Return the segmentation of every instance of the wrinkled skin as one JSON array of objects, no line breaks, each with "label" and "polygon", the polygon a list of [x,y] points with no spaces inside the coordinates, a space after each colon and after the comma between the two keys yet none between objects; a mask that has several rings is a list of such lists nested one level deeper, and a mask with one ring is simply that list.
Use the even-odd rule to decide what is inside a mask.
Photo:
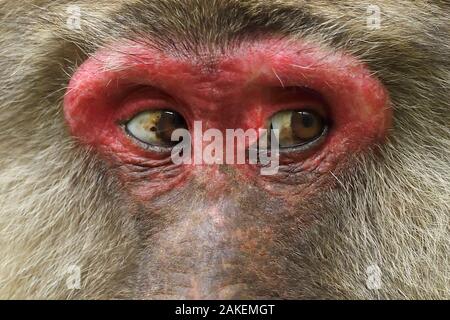
[{"label": "wrinkled skin", "polygon": [[[349,299],[404,298],[450,298],[449,288],[450,124],[448,85],[450,78],[448,16],[450,8],[443,0],[431,3],[403,1],[342,1],[335,5],[325,1],[149,1],[77,2],[81,10],[81,30],[66,28],[68,2],[33,1],[20,7],[10,0],[0,4],[2,22],[0,45],[0,126],[0,165],[0,298],[211,298],[327,298]],[[327,99],[327,112],[333,124],[321,144],[301,152],[281,154],[279,172],[273,176],[261,176],[256,165],[173,165],[167,155],[143,149],[122,132],[116,122],[135,114],[136,106],[121,104],[138,82],[156,88],[133,97],[165,102],[185,114],[188,123],[198,119],[215,128],[260,128],[275,111],[304,98],[290,91],[288,87],[309,85]],[[367,5],[378,4],[382,13],[381,29],[369,30],[366,25]],[[81,267],[80,289],[67,288],[68,267],[72,265]],[[379,286],[372,287],[373,270],[380,270]],[[292,56],[290,48],[310,48]],[[312,62],[295,71],[291,65]]]}]

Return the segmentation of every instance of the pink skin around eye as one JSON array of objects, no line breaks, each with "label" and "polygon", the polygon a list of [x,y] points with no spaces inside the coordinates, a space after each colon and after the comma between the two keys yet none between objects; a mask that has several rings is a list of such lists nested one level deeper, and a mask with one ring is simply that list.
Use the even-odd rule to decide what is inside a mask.
[{"label": "pink skin around eye", "polygon": [[[203,130],[214,128],[224,131],[228,128],[232,129],[265,128],[268,120],[276,112],[287,109],[315,108],[326,113],[332,124],[328,135],[320,147],[306,153],[285,156],[291,161],[301,162],[302,170],[306,172],[326,173],[334,169],[348,156],[366,150],[383,140],[390,125],[392,116],[388,95],[384,87],[365,66],[349,55],[322,48],[300,41],[267,39],[243,43],[237,48],[209,59],[189,58],[173,55],[136,43],[117,43],[110,49],[100,50],[80,66],[70,81],[64,102],[65,116],[72,134],[83,143],[91,146],[113,165],[124,164],[133,167],[149,168],[149,173],[139,185],[139,193],[142,198],[154,196],[184,182],[189,175],[198,173],[201,168],[185,165],[172,171],[157,169],[169,166],[174,167],[168,155],[143,149],[124,134],[121,124],[141,111],[151,109],[172,109],[182,114],[189,126],[196,120],[203,121]],[[258,172],[252,166],[240,166],[249,179],[258,179]],[[119,173],[125,181],[132,180],[131,168]],[[293,88],[308,88],[321,95],[319,99],[303,90],[290,90]]]}]

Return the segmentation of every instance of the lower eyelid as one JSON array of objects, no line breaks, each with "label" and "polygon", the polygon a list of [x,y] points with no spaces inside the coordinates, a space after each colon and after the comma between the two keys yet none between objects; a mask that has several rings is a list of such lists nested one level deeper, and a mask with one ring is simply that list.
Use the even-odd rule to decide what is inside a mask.
[{"label": "lower eyelid", "polygon": [[306,151],[310,149],[318,146],[322,144],[329,132],[329,127],[330,126],[326,125],[325,126],[321,133],[318,137],[313,140],[300,145],[289,147],[279,147],[280,153],[298,153]]},{"label": "lower eyelid", "polygon": [[139,147],[147,151],[151,152],[166,153],[170,153],[172,149],[171,147],[166,147],[154,145],[150,144],[139,139],[127,130],[126,124],[123,124],[119,126],[121,126],[123,133]]}]

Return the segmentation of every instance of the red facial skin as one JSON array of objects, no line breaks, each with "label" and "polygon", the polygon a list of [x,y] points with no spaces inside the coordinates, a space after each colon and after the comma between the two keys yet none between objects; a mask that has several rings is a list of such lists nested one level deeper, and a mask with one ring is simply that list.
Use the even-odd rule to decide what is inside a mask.
[{"label": "red facial skin", "polygon": [[[181,113],[191,129],[195,120],[203,121],[203,129],[216,128],[220,130],[242,128],[267,128],[267,121],[278,111],[289,109],[316,109],[320,113],[325,113],[331,124],[325,140],[318,146],[303,152],[281,153],[280,172],[272,176],[261,176],[258,166],[246,165],[235,166],[242,178],[255,183],[269,191],[286,193],[286,189],[277,186],[288,185],[288,194],[312,191],[295,189],[296,175],[304,176],[310,174],[321,176],[343,165],[348,157],[365,150],[384,139],[391,120],[391,112],[388,95],[382,84],[372,76],[367,68],[351,56],[328,50],[300,41],[292,41],[268,39],[245,43],[228,52],[203,59],[172,55],[137,43],[120,43],[113,46],[114,50],[101,50],[82,64],[71,79],[64,101],[65,116],[72,134],[85,144],[89,145],[99,152],[112,167],[116,168],[124,184],[130,187],[130,193],[143,202],[186,183],[188,177],[194,176],[198,179],[211,179],[212,174],[218,185],[225,183],[225,177],[216,166],[175,165],[171,162],[170,153],[161,153],[145,149],[126,135],[120,124],[142,111],[153,109],[171,109]],[[293,88],[309,88],[320,94],[320,98]],[[287,176],[286,172],[292,172],[292,166],[298,172]]]}]

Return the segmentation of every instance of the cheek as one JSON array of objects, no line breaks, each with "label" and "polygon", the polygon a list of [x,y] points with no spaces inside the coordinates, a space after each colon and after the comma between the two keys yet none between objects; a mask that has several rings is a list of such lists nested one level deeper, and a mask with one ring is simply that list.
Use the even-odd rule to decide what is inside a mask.
[{"label": "cheek", "polygon": [[[101,50],[83,64],[72,77],[64,101],[65,116],[72,134],[82,143],[96,150],[120,178],[129,193],[141,200],[146,201],[183,185],[192,178],[212,186],[210,192],[214,194],[223,190],[234,181],[257,185],[261,188],[279,196],[289,203],[299,201],[297,197],[311,197],[334,184],[334,172],[348,170],[352,158],[382,142],[390,125],[391,113],[388,95],[382,84],[370,75],[370,71],[352,57],[300,42],[286,44],[279,40],[264,40],[256,43],[246,43],[235,52],[218,58],[215,66],[202,67],[201,62],[182,59],[136,44],[117,44],[120,50],[111,51]],[[281,110],[314,105],[308,96],[291,94],[286,88],[307,88],[319,94],[327,104],[324,109],[331,121],[329,133],[321,144],[307,151],[284,153],[280,155],[278,172],[270,176],[261,176],[258,165],[235,165],[227,172],[221,166],[195,165],[175,165],[167,152],[150,151],[135,143],[123,130],[123,123],[141,111],[169,106],[184,116],[191,128],[194,120],[202,120],[206,128],[231,129],[263,128],[272,115]],[[112,67],[113,63],[121,62],[121,68]]]}]

